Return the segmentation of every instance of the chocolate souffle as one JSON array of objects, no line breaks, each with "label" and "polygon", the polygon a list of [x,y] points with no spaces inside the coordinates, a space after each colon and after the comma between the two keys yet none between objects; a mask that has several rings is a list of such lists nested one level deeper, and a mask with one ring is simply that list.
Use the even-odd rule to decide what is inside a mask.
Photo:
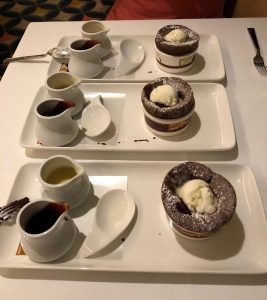
[{"label": "chocolate souffle", "polygon": [[174,74],[184,72],[190,69],[193,65],[195,61],[195,53],[198,49],[200,37],[198,33],[182,25],[166,25],[157,32],[155,39],[155,48],[157,64],[160,69],[168,73],[172,73]]},{"label": "chocolate souffle", "polygon": [[[182,25],[166,25],[159,30],[156,35],[155,40],[156,47],[161,51],[165,53],[170,55],[177,56],[185,55],[189,53],[191,53],[197,50],[199,43],[199,38],[200,40],[199,34],[189,28]],[[174,30],[180,30],[184,32],[186,36],[187,37],[185,41],[179,43],[165,40],[165,36]]]},{"label": "chocolate souffle", "polygon": [[[193,113],[195,106],[195,98],[191,86],[180,78],[174,77],[160,77],[146,84],[142,91],[141,98],[144,110],[146,124],[151,131],[157,134],[168,135],[172,135],[176,134],[186,127],[189,124],[191,115]],[[152,94],[154,90],[160,87],[166,87],[166,86],[173,89],[174,96],[176,101],[173,103],[165,103],[161,100],[167,96],[164,92],[158,93],[158,100],[152,101]]]},{"label": "chocolate souffle", "polygon": [[[175,231],[189,237],[196,238],[203,238],[211,236],[221,228],[225,224],[229,222],[235,213],[236,205],[236,194],[234,188],[228,180],[222,176],[214,172],[208,167],[202,164],[195,162],[185,162],[171,169],[164,178],[161,190],[161,194],[163,205],[172,227]],[[190,206],[194,203],[195,199],[187,205],[177,192],[187,183],[194,180],[202,180],[209,190],[209,192],[215,200],[212,205],[206,206],[210,209],[206,212],[198,212]],[[194,194],[193,197],[197,198],[200,194]]]}]

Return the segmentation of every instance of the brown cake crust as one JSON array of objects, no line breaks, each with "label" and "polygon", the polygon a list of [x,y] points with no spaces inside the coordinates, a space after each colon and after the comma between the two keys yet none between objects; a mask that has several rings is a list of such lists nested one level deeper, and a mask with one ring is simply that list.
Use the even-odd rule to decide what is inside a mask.
[{"label": "brown cake crust", "polygon": [[[190,85],[180,78],[174,77],[160,77],[150,82],[145,85],[142,91],[141,98],[144,108],[149,114],[155,117],[165,119],[175,119],[183,117],[189,113],[194,109],[195,105],[195,100],[192,89]],[[178,101],[176,105],[170,106],[166,106],[156,103],[152,102],[150,99],[150,95],[153,89],[157,87],[163,85],[167,84],[173,86],[177,93],[180,101]]]},{"label": "brown cake crust", "polygon": [[[155,44],[158,49],[164,53],[174,56],[180,56],[188,54],[193,52],[197,50],[199,43],[199,38],[200,40],[199,34],[189,28],[182,25],[167,25],[163,27],[157,32],[155,39]],[[188,37],[188,40],[182,43],[176,43],[168,41],[167,41],[163,38],[170,32],[175,29],[179,29],[185,32]]]},{"label": "brown cake crust", "polygon": [[[171,169],[164,178],[161,190],[161,195],[164,208],[168,216],[175,225],[175,229],[184,234],[191,237],[207,237],[213,234],[231,219],[234,214],[236,207],[236,194],[234,188],[228,180],[222,176],[212,171],[211,169],[204,165],[196,162],[186,162]],[[208,183],[210,188],[218,200],[217,210],[213,213],[209,215],[203,215],[195,212],[191,212],[181,198],[176,193],[176,189],[187,181],[194,179],[201,179]]]}]

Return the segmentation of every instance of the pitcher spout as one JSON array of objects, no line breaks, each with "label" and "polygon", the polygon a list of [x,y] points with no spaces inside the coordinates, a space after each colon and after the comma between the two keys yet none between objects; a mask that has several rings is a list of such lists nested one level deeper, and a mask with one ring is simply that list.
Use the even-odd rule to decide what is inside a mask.
[{"label": "pitcher spout", "polygon": [[71,76],[73,77],[73,84],[70,86],[73,90],[75,87],[75,89],[79,87],[82,81],[81,80],[81,79],[75,76]]},{"label": "pitcher spout", "polygon": [[46,86],[49,92],[52,96],[59,95],[63,92],[69,89],[77,88],[81,83],[81,79],[69,73],[65,72],[57,72],[48,77],[46,81]]}]

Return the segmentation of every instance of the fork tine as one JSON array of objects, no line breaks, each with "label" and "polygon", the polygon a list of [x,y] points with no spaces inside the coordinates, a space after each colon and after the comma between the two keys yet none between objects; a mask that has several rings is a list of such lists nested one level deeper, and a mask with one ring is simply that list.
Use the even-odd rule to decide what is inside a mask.
[{"label": "fork tine", "polygon": [[262,76],[267,76],[267,71],[265,66],[257,66],[257,69]]},{"label": "fork tine", "polygon": [[256,55],[253,59],[254,64],[257,69],[262,76],[267,76],[267,66],[265,66],[263,57],[261,55],[260,49],[258,41],[256,34],[256,32],[254,28],[247,28],[248,31],[255,47],[256,51]]},{"label": "fork tine", "polygon": [[262,77],[263,76],[264,76],[262,69],[260,66],[256,66],[256,68]]},{"label": "fork tine", "polygon": [[259,66],[259,70],[260,70],[262,75],[265,76],[267,75],[266,67],[264,66]]},{"label": "fork tine", "polygon": [[261,70],[259,66],[255,64],[255,66],[260,75],[263,76]]},{"label": "fork tine", "polygon": [[11,217],[20,209],[26,204],[29,202],[29,198],[27,197],[25,197],[19,200],[16,200],[8,204],[3,207],[0,207],[0,224],[4,221],[8,220]]},{"label": "fork tine", "polygon": [[267,76],[267,69],[265,65],[263,68],[264,76]]}]

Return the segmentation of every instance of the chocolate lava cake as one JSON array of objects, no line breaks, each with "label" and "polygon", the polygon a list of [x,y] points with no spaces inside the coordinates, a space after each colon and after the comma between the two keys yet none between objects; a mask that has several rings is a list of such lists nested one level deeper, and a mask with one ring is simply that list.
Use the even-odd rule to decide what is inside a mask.
[{"label": "chocolate lava cake", "polygon": [[[189,113],[194,109],[195,105],[195,100],[193,92],[191,86],[186,82],[180,78],[174,77],[160,77],[150,82],[145,85],[142,91],[141,99],[143,104],[144,109],[151,115],[158,118],[167,119],[175,119],[183,117]],[[171,106],[167,106],[150,101],[150,95],[153,90],[157,87],[162,85],[171,85],[177,92],[178,99],[177,104]]]},{"label": "chocolate lava cake", "polygon": [[[225,224],[229,222],[235,213],[236,205],[236,194],[234,189],[230,182],[221,175],[214,172],[208,167],[202,164],[195,162],[185,162],[171,169],[164,178],[161,190],[161,195],[164,208],[174,230],[184,235],[195,238],[204,238],[212,235],[217,231]],[[185,203],[177,193],[176,189],[182,186],[184,183],[194,179],[200,179],[208,183],[210,189],[218,201],[216,211],[210,214],[201,214],[191,211]]]},{"label": "chocolate lava cake", "polygon": [[[156,35],[155,40],[156,47],[161,51],[166,54],[174,56],[180,56],[188,54],[193,52],[197,50],[199,43],[199,38],[200,40],[199,34],[189,28],[182,25],[166,25],[159,30]],[[165,36],[174,30],[180,30],[184,32],[187,38],[186,41],[179,43],[165,40]]]}]

